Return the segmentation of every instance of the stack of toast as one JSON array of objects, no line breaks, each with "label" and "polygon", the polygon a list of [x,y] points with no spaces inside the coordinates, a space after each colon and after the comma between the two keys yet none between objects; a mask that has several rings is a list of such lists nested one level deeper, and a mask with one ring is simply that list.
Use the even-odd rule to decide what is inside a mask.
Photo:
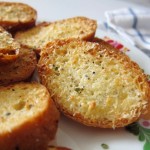
[{"label": "stack of toast", "polygon": [[[51,140],[55,138],[59,120],[59,111],[75,121],[88,126],[104,128],[112,128],[123,127],[139,119],[141,115],[147,113],[147,109],[149,105],[150,95],[150,87],[146,76],[140,67],[125,54],[117,50],[106,42],[101,39],[95,38],[97,26],[97,22],[92,19],[84,17],[75,17],[53,22],[44,22],[36,25],[37,14],[36,10],[30,6],[22,3],[0,2],[0,104],[0,150],[7,150],[69,150],[68,148],[60,147],[49,147],[48,145]],[[30,80],[37,67],[40,83],[34,83]]]}]

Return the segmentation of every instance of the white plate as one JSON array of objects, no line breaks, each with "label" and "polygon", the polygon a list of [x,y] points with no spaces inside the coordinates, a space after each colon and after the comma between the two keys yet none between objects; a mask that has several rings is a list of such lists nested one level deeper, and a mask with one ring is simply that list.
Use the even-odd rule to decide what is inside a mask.
[{"label": "white plate", "polygon": [[[114,129],[103,129],[97,128],[87,127],[71,120],[62,115],[61,118],[59,125],[58,131],[55,139],[51,144],[68,147],[74,150],[103,150],[103,147],[100,145],[104,143],[109,146],[109,150],[143,150],[143,148],[144,142],[139,142],[138,137],[128,132],[123,128],[112,130]],[[56,1],[56,5],[52,5],[53,7],[52,9],[51,4],[51,3],[47,1],[45,2],[41,1],[37,1],[21,0],[21,2],[27,2],[36,8],[38,12],[38,19],[39,17],[42,21],[45,19],[50,19],[44,21],[49,21],[53,20],[53,18],[70,17],[70,15],[79,15],[82,9],[83,12],[83,8],[79,7],[78,4],[79,1],[77,1],[76,9],[78,10],[73,12],[74,3],[69,7],[66,9],[67,4],[70,1],[65,1],[66,3],[62,3],[63,5],[60,4],[59,1]],[[138,63],[142,69],[144,69],[147,74],[150,74],[150,66],[149,68],[150,60],[148,56],[147,56],[138,49],[134,47],[124,39],[118,36],[112,34],[108,32],[97,30],[96,36],[102,38],[105,36],[107,36],[118,41],[119,41],[128,48],[131,50],[127,53],[131,59]],[[98,14],[97,17],[101,18],[102,16],[100,17],[96,10],[94,11],[89,11],[89,13],[88,14],[86,9],[82,15],[86,14],[87,16],[91,14],[92,12],[96,12],[95,15]],[[92,7],[93,6],[99,10],[102,9],[97,4],[93,5],[91,5]],[[63,10],[57,11],[63,7],[64,9]],[[52,13],[47,12],[51,9]],[[70,9],[71,13],[67,11]],[[121,5],[120,2],[116,2],[119,4]],[[94,4],[93,0],[91,4]],[[111,2],[112,5],[115,2]],[[90,4],[88,9],[90,10],[90,8]],[[109,6],[111,5],[107,5],[107,9]],[[112,6],[115,7],[115,4]],[[117,6],[120,7],[119,5]]]}]

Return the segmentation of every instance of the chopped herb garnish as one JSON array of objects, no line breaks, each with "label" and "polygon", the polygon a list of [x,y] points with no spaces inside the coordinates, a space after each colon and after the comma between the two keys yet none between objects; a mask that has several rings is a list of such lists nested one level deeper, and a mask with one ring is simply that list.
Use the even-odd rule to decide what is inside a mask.
[{"label": "chopped herb garnish", "polygon": [[109,149],[109,146],[107,144],[103,143],[101,145],[103,149]]},{"label": "chopped herb garnish", "polygon": [[7,112],[6,115],[7,116],[11,115],[11,113],[9,112]]},{"label": "chopped herb garnish", "polygon": [[83,89],[84,88],[75,88],[75,90],[77,93],[81,93]]},{"label": "chopped herb garnish", "polygon": [[57,71],[58,69],[58,67],[53,68]]},{"label": "chopped herb garnish", "polygon": [[59,67],[54,65],[53,64],[53,68],[56,72],[57,71]]}]

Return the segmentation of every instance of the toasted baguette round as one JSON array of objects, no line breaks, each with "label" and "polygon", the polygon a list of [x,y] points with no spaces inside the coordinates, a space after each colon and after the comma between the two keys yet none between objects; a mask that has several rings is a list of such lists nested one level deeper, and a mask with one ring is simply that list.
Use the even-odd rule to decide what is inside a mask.
[{"label": "toasted baguette round", "polygon": [[16,61],[3,65],[1,63],[0,68],[0,85],[5,85],[16,82],[25,80],[29,78],[32,74],[35,69],[37,63],[36,56],[35,52],[28,48],[22,46],[20,49],[19,55]]},{"label": "toasted baguette round", "polygon": [[90,126],[108,128],[122,127],[133,122],[139,118],[142,113],[145,113],[147,106],[148,100],[150,99],[149,86],[146,77],[143,72],[136,63],[132,62],[129,57],[113,48],[113,47],[106,43],[100,45],[100,44],[89,42],[77,40],[65,40],[57,41],[49,43],[42,51],[38,66],[39,75],[42,83],[47,87],[58,108],[66,115],[75,120],[86,125]]},{"label": "toasted baguette round", "polygon": [[37,13],[35,9],[34,9],[30,6],[26,4],[21,3],[7,2],[0,2],[0,25],[4,27],[7,30],[12,33],[20,30],[29,28],[34,26],[37,17]]},{"label": "toasted baguette round", "polygon": [[93,39],[94,36],[96,31],[97,25],[95,20],[90,19],[83,17],[73,17],[75,18],[70,18],[65,20],[57,21],[58,22],[40,24],[37,26],[33,28],[26,31],[20,32],[19,32],[15,35],[15,39],[19,41],[22,44],[34,49],[39,53],[41,49],[44,46],[49,42],[58,39],[77,38],[79,38],[85,40],[89,40]]},{"label": "toasted baguette round", "polygon": [[6,31],[0,26],[0,63],[6,63],[11,62],[17,59],[17,58],[19,54],[20,44],[12,38],[11,34],[10,34]]},{"label": "toasted baguette round", "polygon": [[54,138],[56,133],[59,116],[59,113],[50,97],[50,96],[46,88],[40,84],[36,83],[18,83],[20,84],[11,85],[7,87],[0,87],[0,143],[0,149],[3,150],[43,150],[47,148],[48,144],[48,142]]}]

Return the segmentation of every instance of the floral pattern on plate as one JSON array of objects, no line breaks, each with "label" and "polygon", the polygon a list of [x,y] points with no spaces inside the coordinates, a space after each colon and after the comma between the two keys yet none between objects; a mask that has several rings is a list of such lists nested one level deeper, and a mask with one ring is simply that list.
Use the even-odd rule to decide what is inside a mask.
[{"label": "floral pattern on plate", "polygon": [[139,141],[144,142],[144,145],[143,150],[150,150],[150,120],[148,120],[140,119],[139,121],[131,124],[126,127],[127,131],[131,132],[132,133],[137,136],[138,136]]},{"label": "floral pattern on plate", "polygon": [[114,47],[122,52],[126,52],[130,50],[129,49],[119,42],[112,39],[106,36],[102,39],[107,42]]}]

